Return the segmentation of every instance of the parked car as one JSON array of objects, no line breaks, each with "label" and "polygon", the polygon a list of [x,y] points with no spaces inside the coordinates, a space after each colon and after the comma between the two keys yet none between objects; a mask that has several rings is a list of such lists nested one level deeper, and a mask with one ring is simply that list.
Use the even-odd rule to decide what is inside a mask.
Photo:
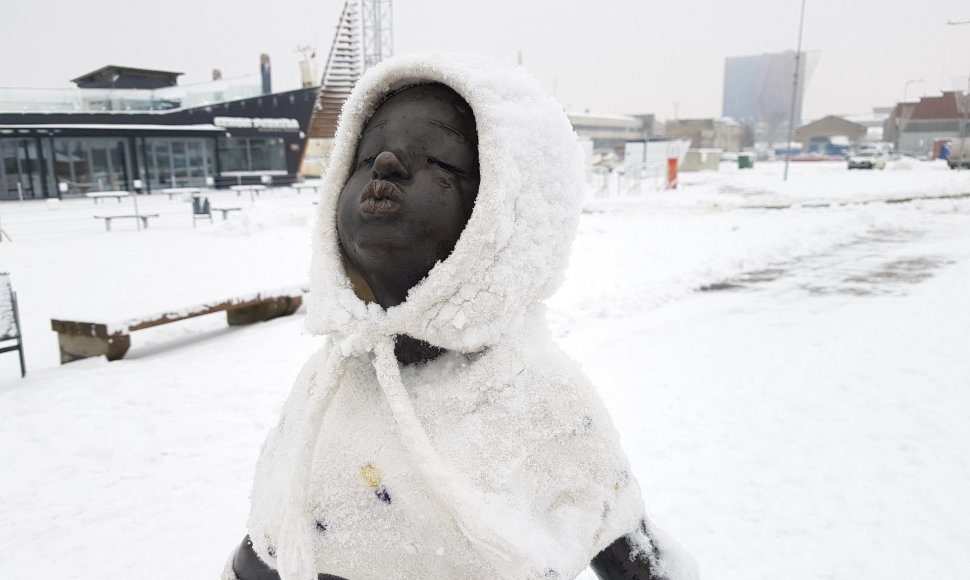
[{"label": "parked car", "polygon": [[953,140],[950,144],[947,159],[948,166],[952,169],[956,169],[960,167],[970,168],[970,138],[959,138]]},{"label": "parked car", "polygon": [[886,156],[884,152],[876,149],[864,149],[855,152],[848,157],[848,169],[884,169],[886,165]]}]

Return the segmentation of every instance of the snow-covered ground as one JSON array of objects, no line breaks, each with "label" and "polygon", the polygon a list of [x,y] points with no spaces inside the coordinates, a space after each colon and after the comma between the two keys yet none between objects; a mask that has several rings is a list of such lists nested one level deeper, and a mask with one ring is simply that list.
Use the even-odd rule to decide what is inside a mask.
[{"label": "snow-covered ground", "polygon": [[[970,220],[970,172],[951,172],[942,164],[902,160],[883,171],[848,172],[842,163],[794,164],[785,183],[780,163],[758,163],[754,169],[682,174],[681,189],[666,192],[610,181],[607,195],[591,185],[567,282],[550,303],[550,321],[563,346],[583,363],[614,415],[653,518],[695,556],[705,579],[962,579],[970,568]],[[302,331],[302,313],[256,325],[228,328],[219,314],[136,332],[125,360],[88,359],[60,367],[51,317],[111,322],[255,292],[305,285],[313,211],[312,196],[280,189],[252,201],[221,192],[215,205],[244,205],[225,222],[192,224],[190,204],[163,196],[139,197],[140,211],[161,214],[144,232],[132,222],[116,222],[109,233],[93,214],[129,211],[131,200],[0,203],[0,226],[14,241],[0,243],[0,271],[10,271],[24,324],[28,377],[21,381],[15,353],[0,354],[0,576],[7,578],[214,578],[244,532],[251,474],[259,446],[301,364],[320,342]]]}]

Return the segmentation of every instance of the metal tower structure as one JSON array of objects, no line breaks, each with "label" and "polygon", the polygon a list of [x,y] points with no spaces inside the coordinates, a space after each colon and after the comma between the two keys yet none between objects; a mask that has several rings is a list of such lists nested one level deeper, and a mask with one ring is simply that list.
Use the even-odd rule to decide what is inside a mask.
[{"label": "metal tower structure", "polygon": [[308,134],[309,139],[328,139],[333,137],[342,104],[349,95],[354,85],[366,69],[393,54],[392,9],[392,0],[346,0],[334,36],[321,83],[321,88],[309,127]]},{"label": "metal tower structure", "polygon": [[348,0],[345,4],[336,28],[321,82],[321,87],[308,130],[308,138],[313,139],[325,139],[333,137],[341,107],[363,71],[363,58],[361,40],[360,0]]},{"label": "metal tower structure", "polygon": [[392,0],[360,0],[362,16],[362,34],[364,45],[364,70],[393,55],[393,23]]}]

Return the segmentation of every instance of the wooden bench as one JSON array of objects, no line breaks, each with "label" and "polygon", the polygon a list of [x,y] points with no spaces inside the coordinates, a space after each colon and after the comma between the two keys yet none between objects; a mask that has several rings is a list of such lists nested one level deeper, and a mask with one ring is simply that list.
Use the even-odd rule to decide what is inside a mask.
[{"label": "wooden bench", "polygon": [[227,300],[217,303],[201,305],[191,308],[114,324],[51,319],[51,327],[58,335],[61,364],[89,357],[104,355],[110,361],[122,359],[130,347],[130,333],[136,331],[225,310],[229,325],[243,325],[293,314],[302,303],[302,295],[290,295],[263,297],[259,295],[253,298]]},{"label": "wooden bench", "polygon": [[0,346],[0,353],[18,351],[21,371],[21,376],[24,377],[26,373],[22,339],[16,293],[12,289],[9,278],[9,274],[0,272],[0,343],[11,342],[15,343],[5,346]]},{"label": "wooden bench", "polygon": [[148,228],[150,218],[155,218],[159,216],[159,214],[119,214],[115,215],[98,215],[92,216],[96,219],[101,219],[105,220],[106,231],[111,231],[111,220],[116,219],[140,219],[144,228]]},{"label": "wooden bench", "polygon": [[85,196],[92,199],[97,204],[103,199],[112,197],[116,199],[119,204],[122,198],[130,195],[129,191],[102,191],[100,192],[90,192],[85,194]]}]

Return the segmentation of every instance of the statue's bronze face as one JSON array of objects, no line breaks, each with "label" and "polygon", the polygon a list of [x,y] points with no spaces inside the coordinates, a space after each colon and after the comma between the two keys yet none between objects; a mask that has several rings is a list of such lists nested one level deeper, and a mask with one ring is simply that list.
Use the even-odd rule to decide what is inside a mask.
[{"label": "statue's bronze face", "polygon": [[472,212],[479,185],[476,125],[473,114],[462,98],[446,86],[436,84],[411,87],[393,95],[378,108],[363,130],[350,176],[340,194],[337,210],[337,232],[342,249],[349,263],[368,284],[381,305],[387,307],[404,301],[408,289],[425,277],[434,265],[451,253]]}]

